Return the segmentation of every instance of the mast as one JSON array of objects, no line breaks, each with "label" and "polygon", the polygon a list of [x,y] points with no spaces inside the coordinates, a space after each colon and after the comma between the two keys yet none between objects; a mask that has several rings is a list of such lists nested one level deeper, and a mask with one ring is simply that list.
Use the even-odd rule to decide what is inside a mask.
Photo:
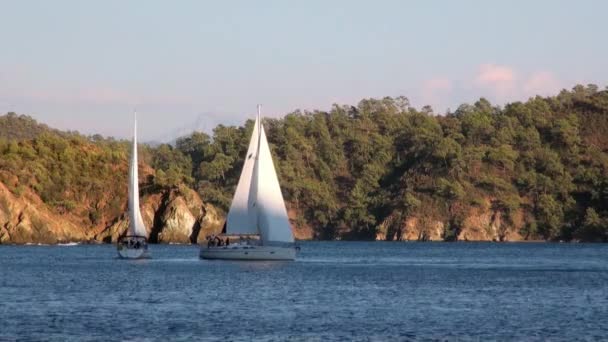
[{"label": "mast", "polygon": [[258,104],[257,107],[257,113],[258,131],[258,145],[256,151],[256,159],[258,158],[260,146],[261,129],[262,125],[261,120],[261,104]]},{"label": "mast", "polygon": [[137,114],[134,109],[134,120],[133,135],[132,148],[129,177],[129,217],[130,215],[129,235],[146,236],[147,234],[146,229],[141,214],[139,206],[139,192],[138,169],[137,132]]},{"label": "mast", "polygon": [[263,245],[262,233],[260,227],[260,218],[258,202],[257,193],[258,195],[259,180],[260,176],[259,171],[259,165],[260,143],[262,131],[261,114],[261,104],[257,104],[257,112],[258,132],[258,139],[257,144],[255,161],[254,170],[254,174],[256,178],[255,183],[254,183],[256,187],[255,192],[255,196],[256,196],[255,200],[256,206],[255,204],[256,216],[256,224],[258,231],[260,235],[260,241]]},{"label": "mast", "polygon": [[138,189],[138,172],[137,139],[137,113],[134,109],[133,116],[133,129],[132,146],[130,166],[129,189],[129,212],[130,216],[129,235],[137,235],[138,230],[137,223],[137,213],[136,211],[139,206]]}]

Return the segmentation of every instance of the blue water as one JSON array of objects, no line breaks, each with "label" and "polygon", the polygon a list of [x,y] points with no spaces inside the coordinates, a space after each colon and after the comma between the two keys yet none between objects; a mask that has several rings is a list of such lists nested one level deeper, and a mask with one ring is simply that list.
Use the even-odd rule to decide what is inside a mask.
[{"label": "blue water", "polygon": [[311,242],[303,244],[297,262],[236,262],[199,260],[197,246],[155,245],[150,246],[154,260],[128,261],[116,259],[114,246],[0,246],[0,340],[122,340],[145,341],[188,340],[265,340],[272,341],[295,340],[366,340],[370,341],[401,340],[608,340],[608,245],[592,244],[396,243]]}]

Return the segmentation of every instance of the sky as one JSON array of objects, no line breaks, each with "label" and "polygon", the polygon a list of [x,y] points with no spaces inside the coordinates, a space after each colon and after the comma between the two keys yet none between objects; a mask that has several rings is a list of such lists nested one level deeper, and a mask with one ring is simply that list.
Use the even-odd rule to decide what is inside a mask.
[{"label": "sky", "polygon": [[608,1],[596,0],[475,1],[471,0],[371,1],[310,0],[304,1],[162,1],[142,0],[66,1],[0,0],[0,113],[11,111],[28,115],[53,127],[122,138],[127,138],[132,130],[132,111],[137,108],[140,141],[167,141],[194,130],[210,131],[218,124],[239,125],[254,115],[258,103],[262,104],[265,117],[280,117],[295,110],[329,110],[333,104],[356,104],[363,98],[406,95],[415,108],[430,104],[437,114],[484,97],[497,104],[526,99],[536,94],[550,95],[578,84],[594,83],[603,88],[608,85],[608,19]]}]

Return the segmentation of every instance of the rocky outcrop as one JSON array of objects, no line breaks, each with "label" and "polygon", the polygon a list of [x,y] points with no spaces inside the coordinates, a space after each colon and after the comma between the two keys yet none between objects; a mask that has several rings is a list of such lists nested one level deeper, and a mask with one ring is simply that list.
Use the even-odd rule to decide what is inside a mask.
[{"label": "rocky outcrop", "polygon": [[198,236],[198,243],[205,241],[205,237],[213,234],[217,234],[221,233],[224,223],[225,219],[225,215],[221,214],[219,210],[213,206],[209,204],[204,204],[203,206],[204,214],[201,222],[200,229]]},{"label": "rocky outcrop", "polygon": [[[380,226],[376,238],[378,240],[435,241],[520,241],[525,239],[519,232],[524,225],[523,211],[521,209],[508,214],[491,206],[492,199],[487,199],[479,206],[473,206],[467,209],[462,221],[458,227],[450,227],[451,222],[445,222],[438,219],[427,218],[413,215],[403,220],[399,213],[395,213],[387,218]],[[455,229],[455,236],[450,237],[450,229]]]},{"label": "rocky outcrop", "polygon": [[74,241],[82,241],[88,238],[85,230],[75,224],[69,219],[63,219],[55,214],[46,207],[38,197],[31,192],[26,190],[19,196],[14,195],[3,183],[0,183],[0,243],[42,243],[47,244]]},{"label": "rocky outcrop", "polygon": [[490,211],[478,212],[465,218],[461,232],[458,235],[457,240],[464,241],[502,241],[509,240],[505,233],[505,225],[502,213],[497,211]]},{"label": "rocky outcrop", "polygon": [[[164,210],[157,214],[162,225],[154,225],[154,230],[158,229],[158,233],[156,236],[156,242],[170,242],[189,243],[193,233],[196,229],[195,225],[199,222],[200,217],[200,213],[191,213],[182,196],[177,196],[168,202]],[[198,235],[197,233],[194,239],[195,243]]]},{"label": "rocky outcrop", "polygon": [[164,195],[158,211],[155,216],[154,223],[150,236],[153,242],[196,243],[201,228],[205,213],[202,201],[195,192],[189,189],[183,189],[178,192],[172,191]]},{"label": "rocky outcrop", "polygon": [[[4,184],[0,182],[0,244],[48,243],[48,244],[64,242],[100,242],[113,243],[126,231],[129,223],[125,202],[123,212],[115,217],[108,217],[109,213],[102,213],[103,218],[96,226],[75,213],[59,213],[46,205],[34,192],[28,189],[22,189],[18,196]],[[196,192],[188,188],[180,188],[143,195],[141,206],[142,216],[148,230],[151,242],[172,243],[196,243],[200,235],[220,232],[224,219],[213,206],[202,201]]]},{"label": "rocky outcrop", "polygon": [[[129,225],[126,204],[115,215],[110,212],[103,212],[97,224],[93,224],[78,210],[60,213],[48,206],[30,189],[17,189],[17,179],[8,186],[0,181],[0,243],[43,243],[47,244],[75,241],[81,242],[86,241],[114,243],[126,230]],[[141,212],[148,231],[151,242],[166,243],[195,243],[204,241],[205,236],[220,233],[225,220],[225,214],[210,204],[204,203],[196,192],[186,187],[178,189],[164,190],[143,194],[141,201]],[[521,210],[508,214],[494,208],[491,204],[491,199],[487,199],[482,205],[472,206],[466,210],[452,240],[465,241],[518,241],[524,238],[518,233],[524,224],[523,214]],[[399,212],[387,219],[378,230],[377,240],[444,241],[452,223],[417,215],[412,215],[404,219]],[[300,240],[313,239],[314,229],[298,218],[299,213],[291,207],[288,213],[295,237]],[[102,205],[86,203],[88,207],[105,207]]]},{"label": "rocky outcrop", "polygon": [[[197,243],[199,237],[205,233],[218,233],[221,229],[220,219],[214,207],[203,202],[195,191],[185,188],[168,190],[164,192],[144,196],[141,207],[142,216],[148,230],[150,243]],[[128,218],[124,214],[99,234],[95,236],[96,241],[113,242],[117,240],[119,236],[125,232],[128,226]]]},{"label": "rocky outcrop", "polygon": [[519,232],[524,225],[523,218],[523,211],[519,210],[509,215],[499,210],[492,208],[489,198],[484,205],[480,207],[475,207],[470,209],[463,222],[461,230],[457,237],[458,241],[519,241],[524,239]]},{"label": "rocky outcrop", "polygon": [[392,241],[396,240],[411,241],[440,241],[444,240],[445,224],[441,221],[428,218],[422,218],[414,216],[403,219],[404,214],[395,212],[380,225],[377,231],[376,240],[383,240]]},{"label": "rocky outcrop", "polygon": [[413,241],[443,241],[444,226],[443,222],[431,219],[413,217],[407,219],[405,223],[405,228],[402,240]]}]

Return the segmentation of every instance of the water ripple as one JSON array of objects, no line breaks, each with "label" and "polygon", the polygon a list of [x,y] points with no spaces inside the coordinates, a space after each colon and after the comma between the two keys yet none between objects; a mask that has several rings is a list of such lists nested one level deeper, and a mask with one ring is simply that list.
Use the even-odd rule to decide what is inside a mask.
[{"label": "water ripple", "polygon": [[231,341],[293,341],[482,340],[602,340],[608,333],[608,245],[507,244],[345,243],[302,243],[302,251],[296,262],[247,262],[199,260],[196,245],[150,246],[154,259],[138,261],[116,260],[113,246],[0,246],[0,340],[96,341],[101,340],[144,341],[188,340]]}]

